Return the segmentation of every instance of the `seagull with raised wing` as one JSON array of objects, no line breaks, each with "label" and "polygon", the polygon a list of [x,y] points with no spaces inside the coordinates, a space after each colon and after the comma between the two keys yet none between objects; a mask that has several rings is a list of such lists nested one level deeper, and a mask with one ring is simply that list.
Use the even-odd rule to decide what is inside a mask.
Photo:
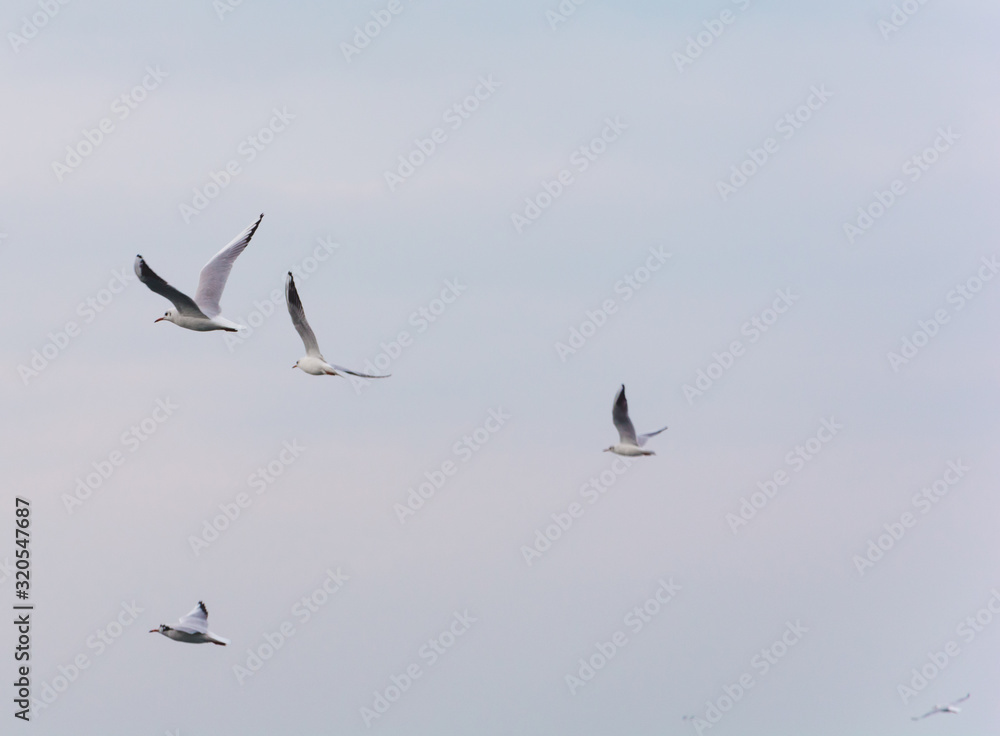
[{"label": "seagull with raised wing", "polygon": [[243,327],[221,316],[220,299],[235,260],[248,245],[263,217],[262,213],[259,218],[220,251],[202,268],[196,293],[193,299],[169,284],[149,267],[141,255],[137,255],[134,266],[138,278],[152,291],[166,298],[173,303],[174,308],[168,310],[154,322],[167,321],[190,330],[201,331],[222,330],[232,332],[237,331]]},{"label": "seagull with raised wing", "polygon": [[953,706],[965,701],[970,697],[971,693],[970,693],[965,696],[945,706],[936,705],[933,709],[921,716],[910,718],[915,721],[940,713],[948,713],[957,714],[962,710]]},{"label": "seagull with raised wing", "polygon": [[619,434],[619,442],[604,450],[625,456],[655,455],[653,451],[642,449],[648,439],[666,430],[666,427],[653,432],[637,436],[633,425],[629,417],[624,384],[617,395],[613,408],[613,422]]},{"label": "seagull with raised wing", "polygon": [[338,375],[347,374],[363,378],[384,378],[390,375],[372,375],[360,373],[338,366],[327,363],[320,352],[317,340],[305,317],[304,309],[297,291],[292,273],[288,272],[285,286],[286,302],[292,323],[303,342],[306,349],[306,355],[298,360],[292,367],[297,368],[311,375]]},{"label": "seagull with raised wing", "polygon": [[211,643],[224,646],[230,642],[226,639],[218,636],[209,631],[207,625],[207,619],[208,613],[204,603],[200,600],[197,606],[188,614],[180,619],[179,624],[175,626],[169,626],[163,623],[157,629],[153,629],[148,633],[159,633],[176,641],[199,644],[204,643]]}]

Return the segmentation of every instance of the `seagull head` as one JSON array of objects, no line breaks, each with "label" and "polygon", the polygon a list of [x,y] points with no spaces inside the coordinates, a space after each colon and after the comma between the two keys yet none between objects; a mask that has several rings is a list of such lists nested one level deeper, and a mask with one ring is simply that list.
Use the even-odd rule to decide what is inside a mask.
[{"label": "seagull head", "polygon": [[154,320],[154,323],[158,322],[163,321],[175,322],[175,318],[178,316],[178,312],[174,309],[170,309],[165,312],[163,316]]},{"label": "seagull head", "polygon": [[299,367],[299,362],[301,361],[297,361],[292,367],[294,369]]},{"label": "seagull head", "polygon": [[169,628],[166,624],[162,624],[158,628],[154,628],[147,633],[165,633]]},{"label": "seagull head", "polygon": [[610,446],[610,447],[604,449],[603,451],[607,452],[612,451],[614,450],[614,446]]}]

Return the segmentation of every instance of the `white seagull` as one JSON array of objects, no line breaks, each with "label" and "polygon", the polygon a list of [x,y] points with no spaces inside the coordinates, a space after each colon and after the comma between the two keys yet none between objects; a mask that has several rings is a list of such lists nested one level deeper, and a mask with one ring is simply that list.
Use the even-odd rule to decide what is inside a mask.
[{"label": "white seagull", "polygon": [[136,275],[152,291],[166,298],[173,303],[174,308],[168,310],[154,322],[167,321],[190,330],[201,331],[223,330],[234,333],[243,327],[221,316],[220,299],[235,260],[247,246],[262,220],[263,213],[257,220],[214,256],[201,270],[197,291],[193,299],[170,285],[148,266],[141,255],[137,255],[134,266]]},{"label": "white seagull", "polygon": [[217,645],[225,646],[229,641],[208,631],[207,624],[207,609],[203,602],[199,601],[197,606],[188,614],[180,619],[179,625],[172,627],[162,623],[158,628],[152,630],[148,633],[160,633],[167,637],[177,641],[197,644],[210,642]]},{"label": "white seagull", "polygon": [[297,291],[292,273],[288,272],[285,287],[286,300],[289,313],[293,324],[303,342],[306,349],[306,356],[299,359],[294,366],[311,375],[338,375],[347,374],[364,378],[384,378],[390,375],[372,375],[355,372],[342,367],[327,363],[320,352],[317,340],[305,317],[304,309]]},{"label": "white seagull", "polygon": [[628,414],[628,406],[625,394],[625,388],[623,384],[617,395],[613,409],[613,422],[619,433],[619,443],[603,450],[626,456],[655,455],[653,451],[642,449],[648,439],[666,430],[666,427],[653,432],[637,436],[633,425]]},{"label": "white seagull", "polygon": [[951,713],[956,714],[960,712],[959,708],[953,707],[957,704],[965,701],[970,697],[971,693],[970,693],[965,696],[945,706],[936,705],[932,710],[921,716],[917,717],[911,717],[911,720],[919,720],[938,713]]}]

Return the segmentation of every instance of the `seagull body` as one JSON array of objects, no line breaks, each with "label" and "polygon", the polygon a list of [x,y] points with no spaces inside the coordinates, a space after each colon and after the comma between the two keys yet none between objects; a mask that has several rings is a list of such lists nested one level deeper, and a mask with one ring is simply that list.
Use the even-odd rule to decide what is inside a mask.
[{"label": "seagull body", "polygon": [[623,384],[617,395],[613,409],[613,422],[619,433],[619,442],[604,450],[623,456],[634,456],[655,455],[653,451],[642,449],[648,439],[666,430],[666,427],[653,432],[637,436],[633,425],[628,414],[628,406],[625,394],[625,388]]},{"label": "seagull body", "polygon": [[319,350],[318,342],[305,317],[304,310],[295,285],[292,273],[288,272],[286,279],[285,290],[287,307],[293,324],[303,342],[306,349],[306,356],[300,358],[294,366],[311,375],[340,375],[347,374],[364,378],[385,378],[389,375],[372,375],[355,372],[326,362]]},{"label": "seagull body", "polygon": [[970,697],[971,693],[970,693],[965,696],[945,706],[936,705],[932,710],[921,716],[917,717],[912,717],[911,720],[920,720],[938,713],[950,713],[955,714],[959,713],[961,709],[954,707],[957,704],[965,701]]},{"label": "seagull body", "polygon": [[160,633],[173,640],[188,643],[211,643],[224,646],[228,644],[228,640],[218,636],[209,631],[207,627],[207,609],[203,602],[199,601],[197,606],[188,614],[180,619],[179,624],[172,627],[162,623],[158,628],[152,630],[148,633]]},{"label": "seagull body", "polygon": [[154,322],[167,321],[184,328],[196,331],[222,331],[235,332],[243,327],[221,316],[220,299],[234,262],[248,245],[262,219],[262,213],[257,221],[241,233],[210,260],[201,270],[197,291],[193,299],[169,284],[149,267],[141,255],[137,255],[134,266],[136,275],[150,290],[163,296],[175,305]]}]

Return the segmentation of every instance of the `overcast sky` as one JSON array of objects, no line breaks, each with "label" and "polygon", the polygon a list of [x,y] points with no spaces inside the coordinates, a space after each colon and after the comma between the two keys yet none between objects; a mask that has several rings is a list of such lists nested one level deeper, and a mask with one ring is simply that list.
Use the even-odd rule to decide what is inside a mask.
[{"label": "overcast sky", "polygon": [[[32,726],[34,734],[151,734],[646,735],[994,734],[1000,722],[1000,548],[997,544],[998,341],[998,11],[994,3],[845,2],[786,5],[749,0],[704,2],[263,2],[100,3],[12,0],[0,14],[0,75],[5,101],[0,150],[0,274],[3,516],[12,527],[15,493],[32,501]],[[136,253],[174,286],[193,294],[200,266],[263,212],[261,227],[232,270],[222,314],[251,328],[234,336],[153,323],[170,305],[132,275]],[[303,353],[280,292],[289,269],[328,361],[393,375],[365,385],[288,370]],[[622,383],[639,432],[670,427],[647,445],[657,454],[626,462],[602,450],[617,441],[610,408]],[[191,646],[146,633],[187,613],[201,599],[228,647]],[[4,534],[0,596],[14,601],[12,534]],[[15,630],[6,626],[3,680],[13,682]],[[909,719],[971,693],[960,714]]]}]

